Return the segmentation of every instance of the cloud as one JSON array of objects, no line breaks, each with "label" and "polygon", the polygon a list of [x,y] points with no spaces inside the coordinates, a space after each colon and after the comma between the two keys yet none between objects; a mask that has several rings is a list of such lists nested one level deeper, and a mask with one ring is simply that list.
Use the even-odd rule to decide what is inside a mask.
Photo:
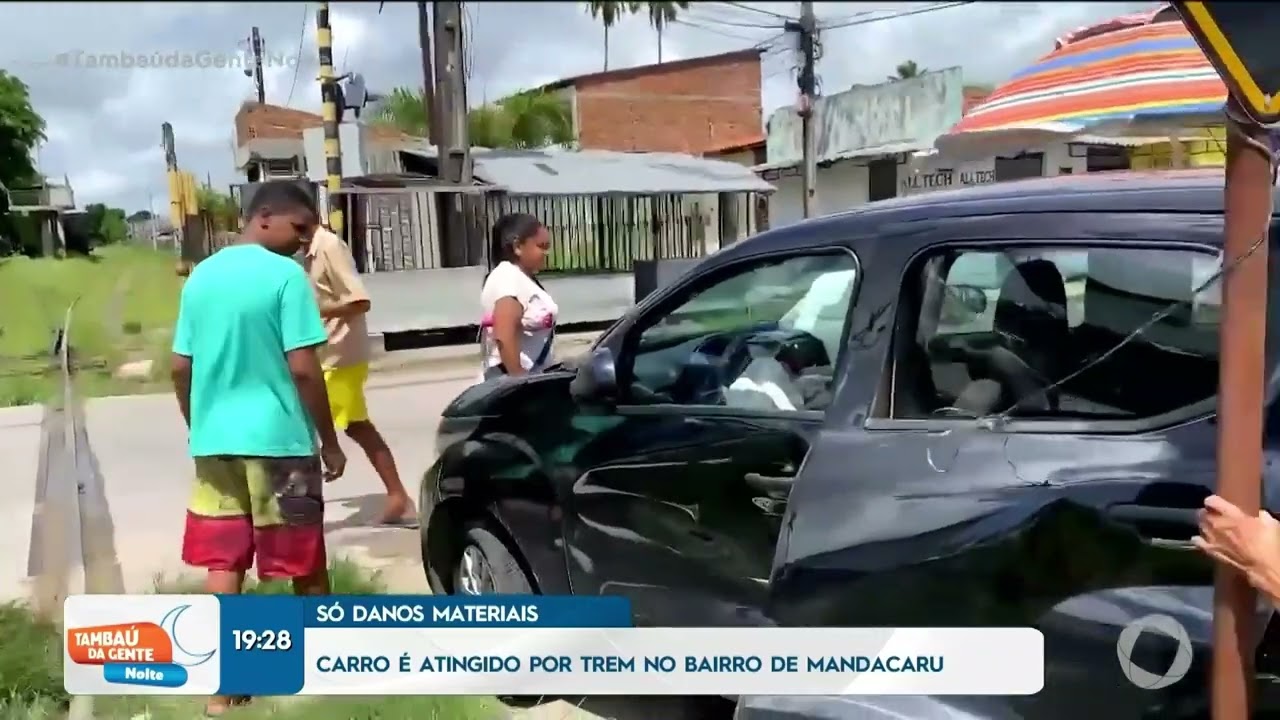
[{"label": "cloud", "polygon": [[[48,141],[40,150],[40,164],[48,175],[70,177],[79,203],[106,202],[131,212],[147,206],[148,196],[166,194],[159,125],[173,123],[179,164],[223,189],[237,180],[233,165],[233,119],[240,103],[256,94],[242,62],[252,27],[259,27],[266,49],[265,86],[268,101],[318,112],[320,106],[314,3],[105,3],[0,4],[0,65],[29,84],[36,109],[48,122]],[[899,12],[929,3],[816,3],[816,12],[824,27],[819,68],[823,92],[834,93],[855,84],[880,82],[907,58],[928,69],[961,65],[972,82],[995,83],[1051,49],[1054,38],[1085,23],[1147,7],[1149,3],[980,3],[863,25],[846,25],[873,11]],[[579,3],[474,3],[467,3],[469,99],[473,105],[563,77],[598,71],[604,67],[604,32]],[[674,60],[757,45],[766,48],[763,68],[765,113],[795,99],[794,41],[783,33],[781,16],[795,15],[797,3],[757,3],[749,9],[727,3],[696,3],[662,34],[663,60]],[[414,3],[386,3],[380,15],[377,3],[343,3],[331,9],[336,61],[342,70],[362,72],[372,90],[421,85],[421,60]],[[611,69],[656,62],[659,41],[646,16],[624,18],[608,35]],[[121,67],[124,57],[148,59],[148,66]],[[40,27],[58,27],[56,38],[29,30]],[[115,68],[90,61],[118,57]],[[178,58],[177,67],[164,67],[168,57]]]}]

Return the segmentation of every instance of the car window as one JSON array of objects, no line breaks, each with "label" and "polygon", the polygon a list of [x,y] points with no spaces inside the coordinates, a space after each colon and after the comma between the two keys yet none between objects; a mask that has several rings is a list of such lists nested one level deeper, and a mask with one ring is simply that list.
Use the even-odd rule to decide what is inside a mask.
[{"label": "car window", "polygon": [[[1001,287],[1008,275],[1019,262],[1038,258],[1045,259],[1053,263],[1063,278],[1067,294],[1067,316],[1069,326],[1076,327],[1083,321],[1083,307],[1082,303],[1084,280],[1087,273],[1087,250],[1010,251],[1006,252],[968,252],[957,257],[946,275],[947,293],[940,322],[945,328],[941,332],[956,333],[992,331],[996,303]],[[985,298],[985,309],[981,312],[972,312],[968,300],[976,297],[976,290]]]},{"label": "car window", "polygon": [[674,404],[724,406],[766,410],[823,410],[829,404],[832,378],[855,286],[857,264],[851,255],[842,252],[795,256],[758,262],[694,288],[674,309],[641,320],[633,331],[630,402],[644,404]]},{"label": "car window", "polygon": [[[996,251],[952,250],[927,258],[917,270],[922,274],[920,310],[911,341],[902,344],[893,386],[892,417],[980,416],[1008,411],[1015,418],[1137,420],[1163,415],[1215,396],[1217,383],[1217,338],[1220,309],[1220,285],[1213,281],[1221,265],[1220,255],[1177,249],[1090,247],[1045,249],[1029,247]],[[944,278],[937,302],[929,302],[931,278]],[[1141,330],[1133,340],[1116,349],[1125,338]]]}]

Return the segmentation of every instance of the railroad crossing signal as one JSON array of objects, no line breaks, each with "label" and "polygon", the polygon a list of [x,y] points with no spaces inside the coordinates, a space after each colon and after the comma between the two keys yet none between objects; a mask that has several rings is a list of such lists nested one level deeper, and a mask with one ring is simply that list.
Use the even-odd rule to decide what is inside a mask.
[{"label": "railroad crossing signal", "polygon": [[1219,1],[1215,2],[1183,1],[1172,3],[1190,32],[1225,83],[1229,91],[1253,120],[1264,125],[1280,124],[1280,56],[1275,53],[1275,39],[1280,32],[1280,9],[1263,2]]}]

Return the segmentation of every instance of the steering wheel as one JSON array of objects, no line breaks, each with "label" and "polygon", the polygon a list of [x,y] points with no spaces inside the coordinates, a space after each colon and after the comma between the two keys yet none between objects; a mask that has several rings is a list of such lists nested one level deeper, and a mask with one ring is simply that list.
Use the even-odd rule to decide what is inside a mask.
[{"label": "steering wheel", "polygon": [[695,346],[693,354],[707,356],[709,373],[695,371],[691,368],[685,368],[676,384],[683,387],[678,394],[685,397],[685,401],[698,404],[719,405],[724,403],[723,390],[743,371],[751,359],[747,346],[753,332],[736,333],[723,343],[724,335],[717,334],[704,339]]}]

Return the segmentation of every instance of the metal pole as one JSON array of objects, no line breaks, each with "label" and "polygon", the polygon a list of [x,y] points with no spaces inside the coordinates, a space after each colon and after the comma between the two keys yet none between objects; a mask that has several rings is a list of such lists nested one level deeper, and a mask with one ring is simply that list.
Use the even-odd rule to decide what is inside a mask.
[{"label": "metal pole", "polygon": [[157,225],[158,221],[154,209],[154,199],[153,195],[149,190],[148,195],[148,211],[151,217],[149,221],[150,237],[153,250],[158,250],[158,240]]},{"label": "metal pole", "polygon": [[432,32],[430,12],[425,1],[416,2],[423,75],[423,98],[427,123],[427,136],[430,143],[438,149],[440,144],[438,110],[435,97],[436,82],[432,52]]},{"label": "metal pole", "polygon": [[[1261,491],[1263,411],[1268,270],[1268,232],[1272,207],[1271,156],[1251,140],[1269,146],[1268,134],[1259,126],[1233,119],[1246,117],[1233,98],[1228,104],[1224,221],[1225,227],[1223,263],[1219,390],[1217,436],[1218,494],[1251,516],[1259,512]],[[1255,593],[1244,574],[1220,564],[1215,570],[1211,711],[1213,720],[1240,720],[1251,716],[1253,676]]]},{"label": "metal pole", "polygon": [[265,89],[263,67],[263,47],[259,29],[256,25],[251,32],[251,46],[254,59],[254,78],[256,89],[258,104],[265,104]]},{"label": "metal pole", "polygon": [[802,126],[802,154],[803,158],[802,175],[803,202],[804,218],[810,218],[817,214],[816,179],[816,152],[813,122],[813,114],[816,101],[816,75],[815,71],[816,53],[816,21],[812,2],[802,2],[798,28],[803,64],[799,75],[800,111]]},{"label": "metal pole", "polygon": [[342,169],[336,90],[336,75],[333,62],[332,43],[332,34],[329,17],[329,2],[320,2],[316,15],[319,62],[319,80],[321,85],[322,107],[330,228],[339,238],[343,236],[342,198],[340,194]]}]

